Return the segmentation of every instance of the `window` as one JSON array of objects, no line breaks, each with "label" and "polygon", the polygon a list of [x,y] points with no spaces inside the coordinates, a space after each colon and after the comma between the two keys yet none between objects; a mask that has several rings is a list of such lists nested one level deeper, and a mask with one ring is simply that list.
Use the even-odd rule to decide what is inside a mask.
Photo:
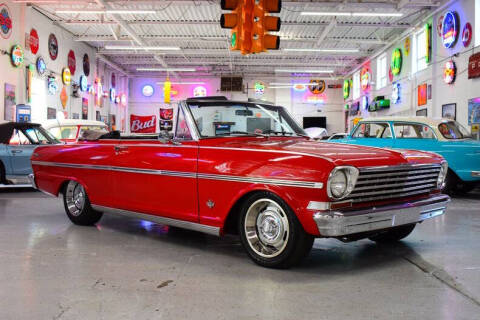
[{"label": "window", "polygon": [[108,133],[108,130],[103,126],[81,126],[80,129],[79,137],[81,137],[86,130],[100,131],[101,132]]},{"label": "window", "polygon": [[441,123],[438,127],[438,128],[441,134],[447,139],[467,139],[471,138],[471,136],[468,130],[466,129],[456,121],[449,121],[451,122]]},{"label": "window", "polygon": [[179,106],[178,111],[178,113],[175,138],[185,140],[191,140],[192,138],[190,131],[187,124],[185,116],[183,111]]},{"label": "window", "polygon": [[353,135],[354,138],[392,138],[391,130],[388,123],[361,123],[358,127]]},{"label": "window", "polygon": [[377,73],[376,86],[377,90],[382,88],[386,86],[387,84],[387,78],[388,74],[387,69],[387,58],[386,54],[381,55],[377,60]]},{"label": "window", "polygon": [[395,123],[394,128],[395,135],[397,139],[434,139],[435,137],[433,130],[428,126],[421,124],[407,124]]},{"label": "window", "polygon": [[353,75],[353,89],[352,96],[353,100],[358,99],[360,96],[360,70]]},{"label": "window", "polygon": [[426,69],[428,65],[426,61],[427,49],[427,42],[425,29],[422,29],[421,31],[414,35],[413,47],[412,62],[412,74],[422,70]]},{"label": "window", "polygon": [[32,144],[30,140],[26,137],[22,131],[15,129],[12,137],[9,143],[11,145],[28,145]]},{"label": "window", "polygon": [[56,127],[49,129],[49,131],[55,138],[60,139],[76,139],[77,132],[78,130],[77,126],[64,126],[60,127]]}]

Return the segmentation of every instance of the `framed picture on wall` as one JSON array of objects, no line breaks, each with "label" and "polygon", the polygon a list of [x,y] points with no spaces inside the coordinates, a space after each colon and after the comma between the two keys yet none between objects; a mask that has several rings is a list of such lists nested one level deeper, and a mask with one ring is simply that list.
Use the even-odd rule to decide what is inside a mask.
[{"label": "framed picture on wall", "polygon": [[48,107],[47,110],[47,119],[56,119],[56,116],[57,112],[56,108]]},{"label": "framed picture on wall", "polygon": [[427,84],[425,83],[423,84],[418,86],[417,98],[418,106],[422,106],[427,104]]},{"label": "framed picture on wall", "polygon": [[442,105],[442,118],[448,118],[446,119],[456,120],[456,103],[452,103],[450,104],[446,104]]},{"label": "framed picture on wall", "polygon": [[417,110],[416,112],[416,116],[425,116],[426,118],[427,114],[427,109],[425,108],[426,109]]},{"label": "framed picture on wall", "polygon": [[430,83],[427,87],[427,96],[428,100],[431,100],[432,98],[432,86]]}]

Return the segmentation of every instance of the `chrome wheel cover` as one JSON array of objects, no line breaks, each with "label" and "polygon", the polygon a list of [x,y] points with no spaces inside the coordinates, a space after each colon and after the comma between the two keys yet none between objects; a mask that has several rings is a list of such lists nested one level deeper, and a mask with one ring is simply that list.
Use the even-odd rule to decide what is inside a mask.
[{"label": "chrome wheel cover", "polygon": [[84,208],[85,204],[85,199],[86,195],[83,186],[78,183],[74,181],[70,181],[67,186],[66,191],[66,203],[69,213],[73,216],[79,216],[82,212]]},{"label": "chrome wheel cover", "polygon": [[251,249],[257,254],[266,258],[272,258],[277,256],[282,253],[288,243],[289,231],[289,223],[286,214],[279,204],[270,199],[264,198],[256,201],[249,207],[245,216],[245,232],[247,241]]}]

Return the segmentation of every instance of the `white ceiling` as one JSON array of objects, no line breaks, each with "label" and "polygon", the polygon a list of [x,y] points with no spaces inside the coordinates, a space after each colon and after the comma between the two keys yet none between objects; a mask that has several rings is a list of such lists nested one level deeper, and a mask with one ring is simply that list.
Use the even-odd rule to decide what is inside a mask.
[{"label": "white ceiling", "polygon": [[[140,75],[135,69],[145,67],[174,68],[196,68],[195,72],[180,72],[181,76],[235,75],[273,77],[276,69],[330,69],[335,71],[330,77],[342,76],[411,27],[419,20],[445,2],[434,0],[361,0],[325,1],[283,0],[281,14],[282,27],[278,34],[281,38],[280,50],[255,55],[245,56],[229,50],[229,41],[230,30],[220,28],[219,19],[222,12],[219,1],[201,0],[148,1],[138,0],[73,0],[55,1],[35,0],[29,2],[39,11],[73,34],[77,41],[83,41],[98,49],[100,56],[132,75]],[[300,11],[313,11],[402,13],[402,17],[384,17],[308,16],[300,15]],[[176,46],[182,49],[177,51],[146,51],[106,50],[105,45],[150,46]],[[133,9],[155,10],[155,14],[95,14],[82,12],[82,10],[96,10]],[[332,53],[283,51],[290,48],[359,49],[354,53]],[[72,9],[76,13],[58,13],[58,10]],[[156,71],[155,75],[164,74]]]}]

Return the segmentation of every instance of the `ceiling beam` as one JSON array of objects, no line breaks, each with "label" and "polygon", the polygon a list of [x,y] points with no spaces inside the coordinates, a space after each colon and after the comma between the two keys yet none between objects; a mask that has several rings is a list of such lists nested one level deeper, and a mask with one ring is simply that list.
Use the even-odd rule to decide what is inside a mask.
[{"label": "ceiling beam", "polygon": [[[351,52],[347,53],[337,52],[310,52],[290,51],[276,50],[272,50],[261,54],[267,56],[279,56],[277,55],[286,56],[291,56],[322,55],[333,56],[331,55],[344,56],[356,56],[360,57],[368,55],[370,53],[361,51],[357,52]],[[216,55],[220,55],[224,56],[226,53],[226,49],[198,48],[183,48],[179,51],[162,52],[162,54],[167,56],[198,55],[205,55],[209,54]],[[102,49],[98,51],[100,54],[109,55],[120,55],[133,56],[137,55],[144,56],[149,56],[153,54],[152,52],[147,52],[142,50],[136,51],[114,50],[106,50]],[[232,56],[239,56],[242,54],[236,51],[232,51]],[[159,54],[157,52],[157,57]]]}]

